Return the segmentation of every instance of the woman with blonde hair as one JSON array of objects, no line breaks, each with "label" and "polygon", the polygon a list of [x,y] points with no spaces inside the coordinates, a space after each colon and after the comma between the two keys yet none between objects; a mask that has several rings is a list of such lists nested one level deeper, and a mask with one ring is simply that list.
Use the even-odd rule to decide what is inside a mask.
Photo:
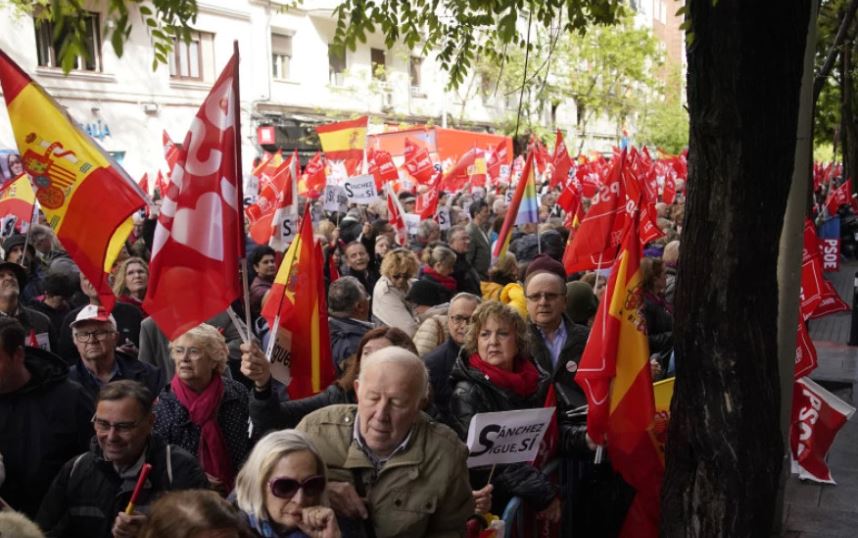
[{"label": "woman with blonde hair", "polygon": [[170,343],[170,353],[176,367],[173,379],[160,395],[155,405],[155,432],[168,443],[177,445],[198,456],[202,467],[214,488],[225,494],[231,490],[236,473],[246,457],[251,445],[248,435],[249,415],[248,391],[241,383],[221,376],[227,367],[228,351],[223,335],[212,325],[202,324],[185,333]]},{"label": "woman with blonde hair", "polygon": [[284,430],[268,434],[257,443],[237,477],[233,500],[257,536],[268,538],[307,536],[326,538],[338,538],[341,534],[334,512],[328,505],[325,493],[327,482],[325,464],[316,448],[302,432],[291,430]]},{"label": "woman with blonde hair", "polygon": [[148,284],[149,272],[147,263],[141,258],[132,256],[121,262],[115,274],[112,288],[119,301],[131,304],[143,310],[143,301],[145,297]]},{"label": "woman with blonde hair", "polygon": [[381,265],[381,277],[373,288],[372,313],[376,321],[385,325],[402,329],[409,337],[413,336],[419,324],[418,320],[405,298],[412,280],[417,275],[419,263],[413,252],[403,248],[396,248],[386,254]]}]

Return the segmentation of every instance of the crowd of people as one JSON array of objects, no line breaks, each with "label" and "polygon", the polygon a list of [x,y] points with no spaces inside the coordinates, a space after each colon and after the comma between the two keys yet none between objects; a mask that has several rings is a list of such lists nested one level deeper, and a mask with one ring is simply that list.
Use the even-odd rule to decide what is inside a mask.
[{"label": "crowd of people", "polygon": [[[265,245],[248,245],[250,329],[223,312],[170,341],[144,310],[154,219],[140,215],[111,276],[117,305],[107,312],[92,284],[81,274],[46,225],[34,224],[27,234],[5,238],[0,266],[0,493],[0,535],[66,537],[218,537],[463,536],[485,525],[517,496],[537,521],[560,526],[562,535],[609,536],[617,534],[634,492],[605,463],[593,463],[596,446],[586,432],[586,399],[574,376],[604,291],[608,270],[568,275],[560,260],[570,233],[555,203],[557,193],[543,186],[539,225],[519,226],[505,255],[493,260],[492,248],[508,208],[503,195],[476,193],[443,194],[452,222],[444,231],[435,220],[424,220],[405,244],[399,244],[382,202],[330,214],[311,201],[315,234],[323,247],[331,353],[337,378],[317,395],[295,400],[273,376],[263,340],[268,331],[259,313],[271,294],[280,253]],[[551,392],[557,400],[557,470],[551,476],[530,462],[468,469],[466,439],[475,414],[543,407]],[[673,372],[672,307],[683,208],[681,203],[655,206],[664,236],[646,247],[641,283],[654,379],[664,378]],[[152,469],[130,507],[141,470],[148,464]],[[414,193],[397,194],[405,210],[413,211]],[[232,306],[244,320],[242,300]],[[258,338],[241,341],[246,328]]]}]

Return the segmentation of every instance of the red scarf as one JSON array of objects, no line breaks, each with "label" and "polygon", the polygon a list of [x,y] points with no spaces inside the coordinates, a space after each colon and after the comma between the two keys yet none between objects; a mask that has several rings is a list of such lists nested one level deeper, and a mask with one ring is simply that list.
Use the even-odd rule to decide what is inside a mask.
[{"label": "red scarf", "polygon": [[439,273],[430,266],[426,264],[423,269],[423,274],[452,292],[457,291],[457,281],[451,276],[445,276]]},{"label": "red scarf", "polygon": [[179,379],[178,375],[174,376],[171,382],[171,388],[181,405],[187,409],[191,421],[201,428],[198,455],[204,471],[222,481],[227,491],[232,491],[235,473],[227,453],[222,431],[217,421],[217,413],[224,395],[224,384],[219,374],[215,373],[210,383],[202,392],[198,394],[192,390]]},{"label": "red scarf", "polygon": [[521,397],[529,397],[537,391],[539,378],[539,374],[535,366],[528,360],[521,357],[515,358],[512,371],[507,371],[490,364],[481,359],[478,353],[473,353],[469,359],[470,365],[488,377],[493,384],[503,389],[509,390]]}]

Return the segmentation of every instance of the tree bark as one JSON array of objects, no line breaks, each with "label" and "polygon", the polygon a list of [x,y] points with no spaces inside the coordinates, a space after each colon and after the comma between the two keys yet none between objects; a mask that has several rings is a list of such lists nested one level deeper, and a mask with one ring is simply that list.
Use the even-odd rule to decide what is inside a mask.
[{"label": "tree bark", "polygon": [[690,112],[690,140],[688,196],[677,284],[675,335],[677,379],[672,406],[662,496],[662,536],[768,536],[772,524],[783,448],[779,422],[780,393],[777,354],[778,290],[776,276],[779,241],[793,167],[803,57],[810,7],[809,0],[783,3],[770,0],[750,3],[739,0],[690,0],[689,11],[694,37],[688,51],[688,97]]}]

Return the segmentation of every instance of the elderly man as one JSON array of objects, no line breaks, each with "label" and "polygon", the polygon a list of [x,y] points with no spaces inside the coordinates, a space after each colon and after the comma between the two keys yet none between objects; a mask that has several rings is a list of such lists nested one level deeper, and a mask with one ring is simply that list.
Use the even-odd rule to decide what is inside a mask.
[{"label": "elderly man", "polygon": [[480,297],[466,292],[462,292],[454,296],[450,302],[446,320],[449,336],[445,342],[428,353],[422,358],[429,372],[434,402],[442,417],[446,417],[448,404],[452,394],[452,388],[449,383],[449,376],[461,348],[464,343],[467,331],[471,324],[471,317],[474,311],[481,302]]},{"label": "elderly man", "polygon": [[359,343],[364,334],[375,326],[369,322],[370,313],[369,298],[362,284],[354,276],[343,276],[329,285],[328,300],[328,318],[332,357],[338,372],[342,372],[342,362],[356,351]]},{"label": "elderly man", "polygon": [[375,259],[370,254],[365,244],[360,241],[353,241],[346,246],[345,251],[345,260],[346,266],[341,274],[344,276],[351,276],[357,279],[367,293],[371,294],[376,282],[380,279],[379,265]]},{"label": "elderly man", "polygon": [[77,364],[70,369],[69,378],[81,384],[94,399],[101,388],[109,382],[124,379],[131,379],[141,383],[154,394],[159,394],[166,382],[163,372],[147,363],[138,360],[116,349],[118,334],[115,318],[102,307],[88,304],[78,314],[71,326],[73,336],[80,358]]},{"label": "elderly man", "polygon": [[[145,316],[139,308],[130,304],[116,301],[111,314],[117,322],[118,338],[118,346],[127,353],[136,354],[139,343],[141,324]],[[70,311],[64,318],[59,338],[59,349],[58,354],[72,367],[79,361],[80,357],[72,335],[71,326],[79,313],[86,306],[81,306]],[[80,289],[88,299],[88,305],[101,306],[98,291],[81,272],[80,277]]]},{"label": "elderly man", "polygon": [[470,247],[470,236],[468,230],[463,226],[458,225],[452,227],[448,233],[448,242],[450,247],[457,255],[456,263],[454,269],[453,276],[457,282],[458,290],[468,292],[478,296],[481,295],[480,282],[480,277],[476,270],[468,260],[468,254]]},{"label": "elderly man", "polygon": [[471,266],[477,271],[481,280],[488,281],[488,272],[491,262],[491,245],[486,230],[489,223],[490,213],[488,205],[484,200],[476,200],[470,205],[469,210],[471,217],[471,222],[467,227],[470,238],[469,250],[466,257]]},{"label": "elderly man", "polygon": [[305,417],[297,428],[310,436],[328,467],[329,491],[333,508],[343,516],[365,518],[371,534],[380,538],[421,536],[425,537],[464,536],[466,519],[474,513],[474,503],[466,466],[467,450],[452,430],[427,418],[420,410],[425,402],[428,389],[428,375],[422,361],[412,353],[399,347],[387,347],[363,359],[359,376],[355,386],[359,403],[355,405],[334,405],[316,411]]},{"label": "elderly man", "polygon": [[0,496],[13,508],[34,518],[44,494],[56,474],[68,458],[85,451],[92,433],[89,422],[94,408],[92,399],[78,384],[68,380],[68,367],[58,356],[37,348],[25,347],[27,333],[21,323],[13,318],[3,317],[0,321],[0,452],[5,463],[6,477],[0,488]]},{"label": "elderly man", "polygon": [[208,489],[208,481],[195,457],[181,448],[167,444],[152,433],[154,418],[152,411],[152,393],[138,382],[124,380],[110,383],[101,390],[92,422],[96,435],[88,451],[69,460],[57,475],[43,501],[36,520],[47,535],[53,537],[131,538],[136,537],[147,517],[136,510],[130,515],[125,512],[143,464],[151,464],[152,469],[136,502],[136,507],[143,510],[163,492],[190,489]]},{"label": "elderly man", "polygon": [[49,318],[40,312],[24,306],[20,302],[21,290],[25,287],[27,280],[26,271],[18,264],[4,261],[0,266],[0,316],[16,318],[23,325],[28,334],[27,345],[44,349],[49,351],[57,349],[56,337]]}]

